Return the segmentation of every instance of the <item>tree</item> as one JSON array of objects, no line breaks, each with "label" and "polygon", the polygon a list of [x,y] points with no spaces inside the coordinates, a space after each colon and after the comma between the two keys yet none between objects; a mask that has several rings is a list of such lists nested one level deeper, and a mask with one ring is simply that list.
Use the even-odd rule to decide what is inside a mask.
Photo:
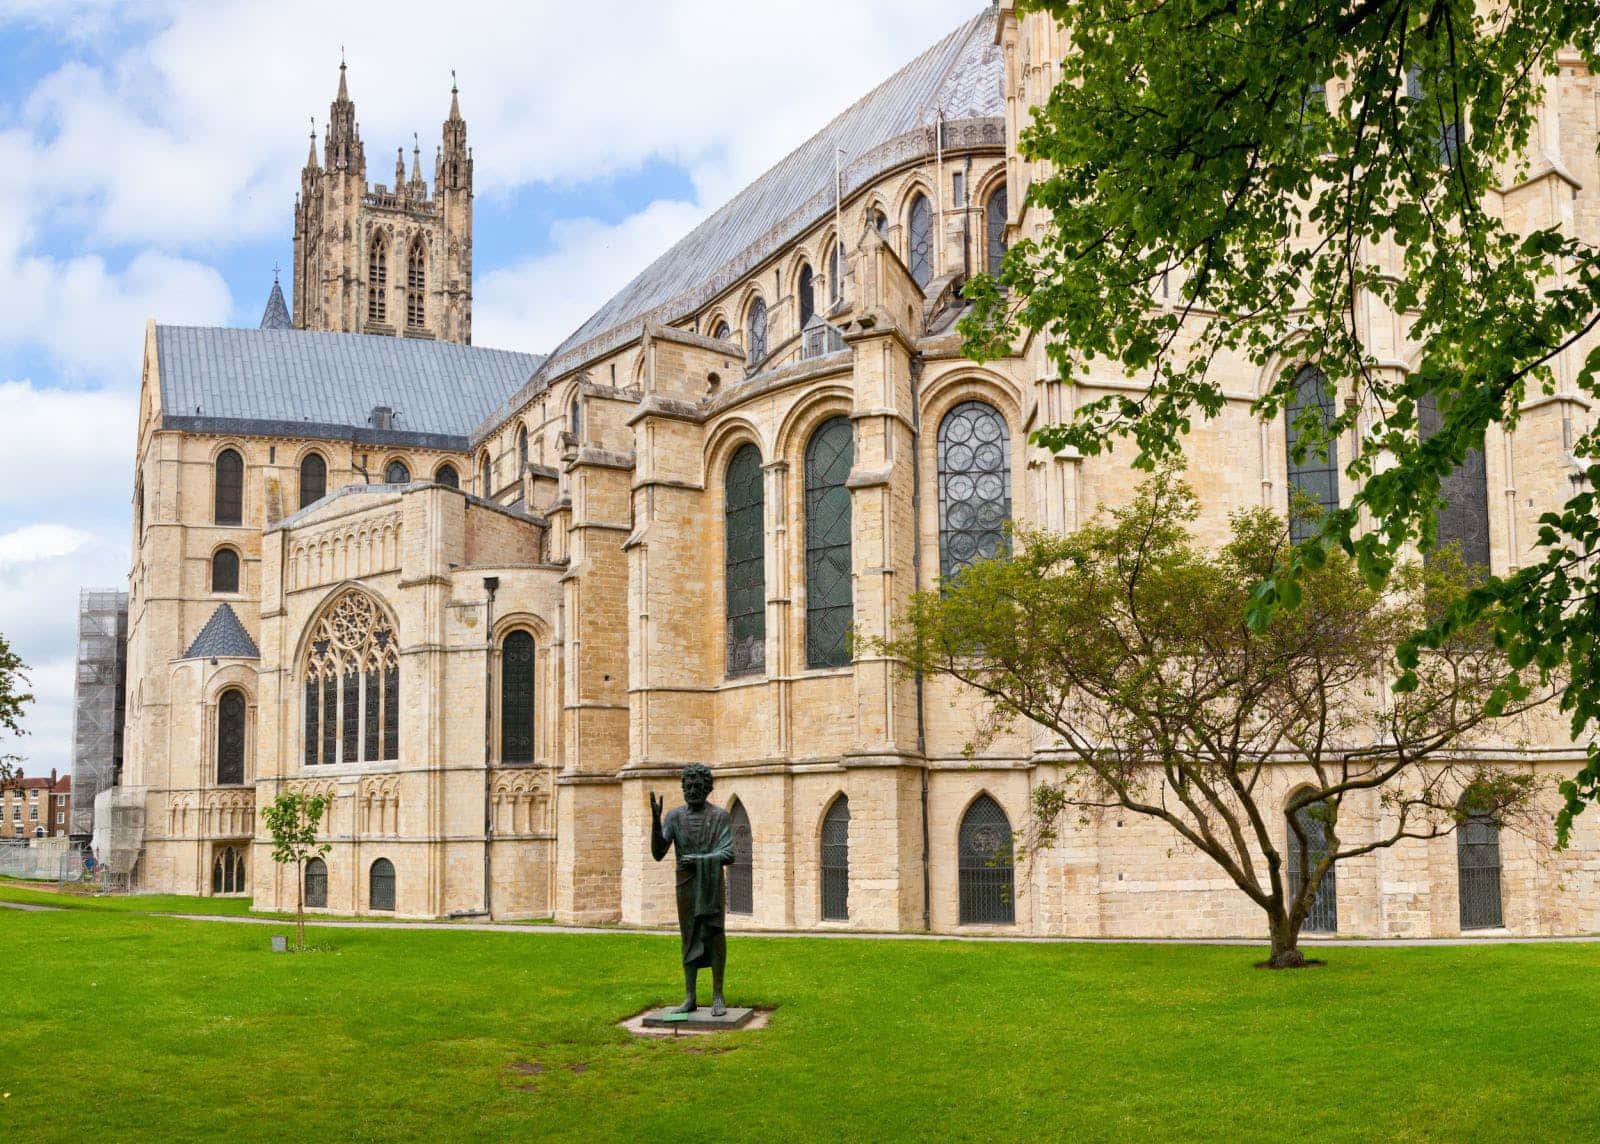
[{"label": "tree", "polygon": [[308,859],[326,854],[331,850],[331,843],[317,841],[317,833],[322,818],[332,799],[325,795],[308,796],[296,791],[280,793],[273,802],[261,811],[273,841],[273,858],[278,864],[294,864],[296,892],[297,949],[305,949],[303,892],[304,888],[303,866]]},{"label": "tree", "polygon": [[1418,660],[1414,687],[1392,696],[1388,686],[1395,642],[1453,604],[1466,589],[1464,565],[1447,557],[1395,569],[1388,593],[1373,591],[1343,553],[1302,574],[1298,606],[1259,631],[1247,623],[1251,586],[1275,568],[1288,544],[1285,523],[1262,508],[1233,515],[1228,543],[1214,554],[1196,548],[1188,530],[1198,513],[1194,494],[1172,471],[1162,470],[1143,484],[1133,502],[1067,536],[1019,530],[1017,555],[975,564],[937,590],[914,596],[905,623],[882,648],[914,670],[945,675],[976,688],[993,703],[986,734],[1021,719],[1043,728],[1062,757],[1063,777],[1036,788],[1023,850],[1028,853],[1052,842],[1071,808],[1115,808],[1161,821],[1218,866],[1266,914],[1274,968],[1303,965],[1298,937],[1322,883],[1340,862],[1408,840],[1447,835],[1465,815],[1485,813],[1499,823],[1525,812],[1537,792],[1532,776],[1460,762],[1454,753],[1494,719],[1523,715],[1553,694],[1528,688],[1502,707],[1489,701],[1502,680],[1503,662],[1485,625],[1463,626]]},{"label": "tree", "polygon": [[[0,634],[0,729],[19,737],[27,733],[20,721],[24,707],[33,700],[33,694],[22,689],[29,683],[26,666],[18,655],[13,652],[4,636]],[[0,753],[0,791],[5,789],[21,778],[21,757],[12,753]]]},{"label": "tree", "polygon": [[[1535,178],[1559,179],[1537,137],[1547,81],[1559,82],[1558,50],[1593,70],[1600,66],[1600,0],[1033,0],[1025,5],[1067,23],[1057,82],[1018,143],[1024,156],[1050,165],[1026,192],[1043,230],[1009,250],[999,275],[968,286],[976,305],[963,326],[969,353],[981,359],[1006,353],[1022,335],[1040,335],[1062,376],[1074,377],[1106,358],[1149,387],[1085,402],[1071,421],[1035,431],[1037,444],[1097,454],[1129,438],[1144,469],[1176,454],[1194,419],[1215,417],[1226,403],[1216,361],[1315,363],[1325,373],[1334,415],[1297,418],[1297,453],[1318,455],[1331,437],[1360,442],[1345,469],[1360,491],[1259,583],[1251,622],[1267,624],[1335,548],[1351,556],[1373,588],[1394,573],[1409,543],[1434,546],[1440,483],[1495,424],[1514,427],[1525,398],[1555,392],[1557,364],[1574,391],[1600,397],[1600,250],[1570,216],[1498,209],[1498,192]],[[1490,622],[1511,663],[1502,699],[1516,691],[1524,667],[1568,680],[1560,700],[1578,740],[1600,714],[1600,588],[1592,559],[1600,538],[1593,488],[1600,483],[1600,436],[1580,424],[1565,459],[1573,496],[1540,522],[1541,558],[1511,575],[1486,580],[1402,644],[1403,662],[1448,643],[1459,628]],[[1362,335],[1365,316],[1399,315],[1417,365],[1399,369]],[[1564,843],[1573,816],[1600,794],[1600,748],[1591,745],[1588,765],[1566,793],[1557,836]],[[1295,390],[1291,363],[1253,404],[1262,420],[1281,416]],[[1435,410],[1438,429],[1419,431]]]}]

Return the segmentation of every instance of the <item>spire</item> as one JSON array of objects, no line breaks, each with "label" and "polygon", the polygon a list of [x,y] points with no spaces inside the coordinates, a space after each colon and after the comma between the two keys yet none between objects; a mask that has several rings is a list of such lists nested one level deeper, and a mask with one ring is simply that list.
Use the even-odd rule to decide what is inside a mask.
[{"label": "spire", "polygon": [[318,168],[318,162],[315,149],[316,141],[315,121],[314,116],[310,118],[311,127],[310,130],[310,139],[307,163],[306,169],[314,170]]},{"label": "spire", "polygon": [[364,150],[360,140],[353,101],[349,98],[347,80],[347,66],[341,54],[339,82],[337,96],[330,106],[329,120],[325,140],[325,165],[331,172],[347,170],[364,178],[365,173]]},{"label": "spire", "polygon": [[280,330],[293,328],[290,312],[284,298],[279,280],[279,269],[275,262],[274,269],[274,280],[260,325],[261,330]]},{"label": "spire", "polygon": [[453,68],[451,72],[452,78],[452,82],[451,93],[452,97],[449,118],[451,122],[461,121],[458,98],[458,89],[455,70]]},{"label": "spire", "polygon": [[423,180],[420,168],[420,145],[416,134],[414,132],[414,145],[411,183],[419,189],[423,187]]},{"label": "spire", "polygon": [[461,190],[470,193],[472,180],[472,163],[466,140],[466,124],[460,113],[457,82],[452,70],[452,80],[450,113],[443,125],[443,144],[436,168],[436,193],[446,190]]}]

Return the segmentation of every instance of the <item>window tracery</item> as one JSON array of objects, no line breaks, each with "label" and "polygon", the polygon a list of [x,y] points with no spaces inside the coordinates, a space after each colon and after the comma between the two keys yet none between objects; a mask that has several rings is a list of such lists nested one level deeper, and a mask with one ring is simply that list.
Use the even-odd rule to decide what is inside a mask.
[{"label": "window tracery", "polygon": [[426,283],[425,254],[423,243],[420,237],[412,243],[408,257],[407,272],[407,324],[409,328],[416,329],[424,326],[426,317],[425,296]]},{"label": "window tracery", "polygon": [[399,687],[398,648],[393,627],[380,606],[367,594],[350,590],[328,609],[313,631],[304,670],[305,720],[305,766],[360,762],[392,761],[398,758]]},{"label": "window tracery", "polygon": [[933,277],[933,223],[931,203],[926,195],[919,193],[912,200],[908,213],[907,242],[907,267],[919,287],[926,287]]},{"label": "window tracery", "polygon": [[368,303],[368,321],[374,323],[385,323],[387,319],[387,252],[385,240],[381,231],[375,235],[369,258]]}]

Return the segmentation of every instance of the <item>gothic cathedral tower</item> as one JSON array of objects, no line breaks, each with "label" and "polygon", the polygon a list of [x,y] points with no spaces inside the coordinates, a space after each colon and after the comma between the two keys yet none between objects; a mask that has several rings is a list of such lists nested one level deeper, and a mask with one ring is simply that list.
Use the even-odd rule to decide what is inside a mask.
[{"label": "gothic cathedral tower", "polygon": [[405,173],[403,149],[397,149],[394,186],[367,186],[364,148],[347,88],[345,63],[341,62],[337,96],[331,105],[321,165],[317,159],[314,133],[295,208],[293,325],[297,328],[427,338],[471,344],[472,248],[472,160],[454,82],[449,116],[444,122],[431,197],[420,168],[420,148],[415,146],[409,180]]}]

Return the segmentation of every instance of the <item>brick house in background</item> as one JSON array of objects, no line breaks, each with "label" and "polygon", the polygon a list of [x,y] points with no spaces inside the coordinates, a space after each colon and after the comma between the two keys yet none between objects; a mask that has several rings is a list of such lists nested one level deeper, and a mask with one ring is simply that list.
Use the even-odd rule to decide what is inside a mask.
[{"label": "brick house in background", "polygon": [[59,776],[53,768],[49,777],[24,777],[0,794],[0,839],[24,839],[67,834],[70,808],[70,776]]}]

